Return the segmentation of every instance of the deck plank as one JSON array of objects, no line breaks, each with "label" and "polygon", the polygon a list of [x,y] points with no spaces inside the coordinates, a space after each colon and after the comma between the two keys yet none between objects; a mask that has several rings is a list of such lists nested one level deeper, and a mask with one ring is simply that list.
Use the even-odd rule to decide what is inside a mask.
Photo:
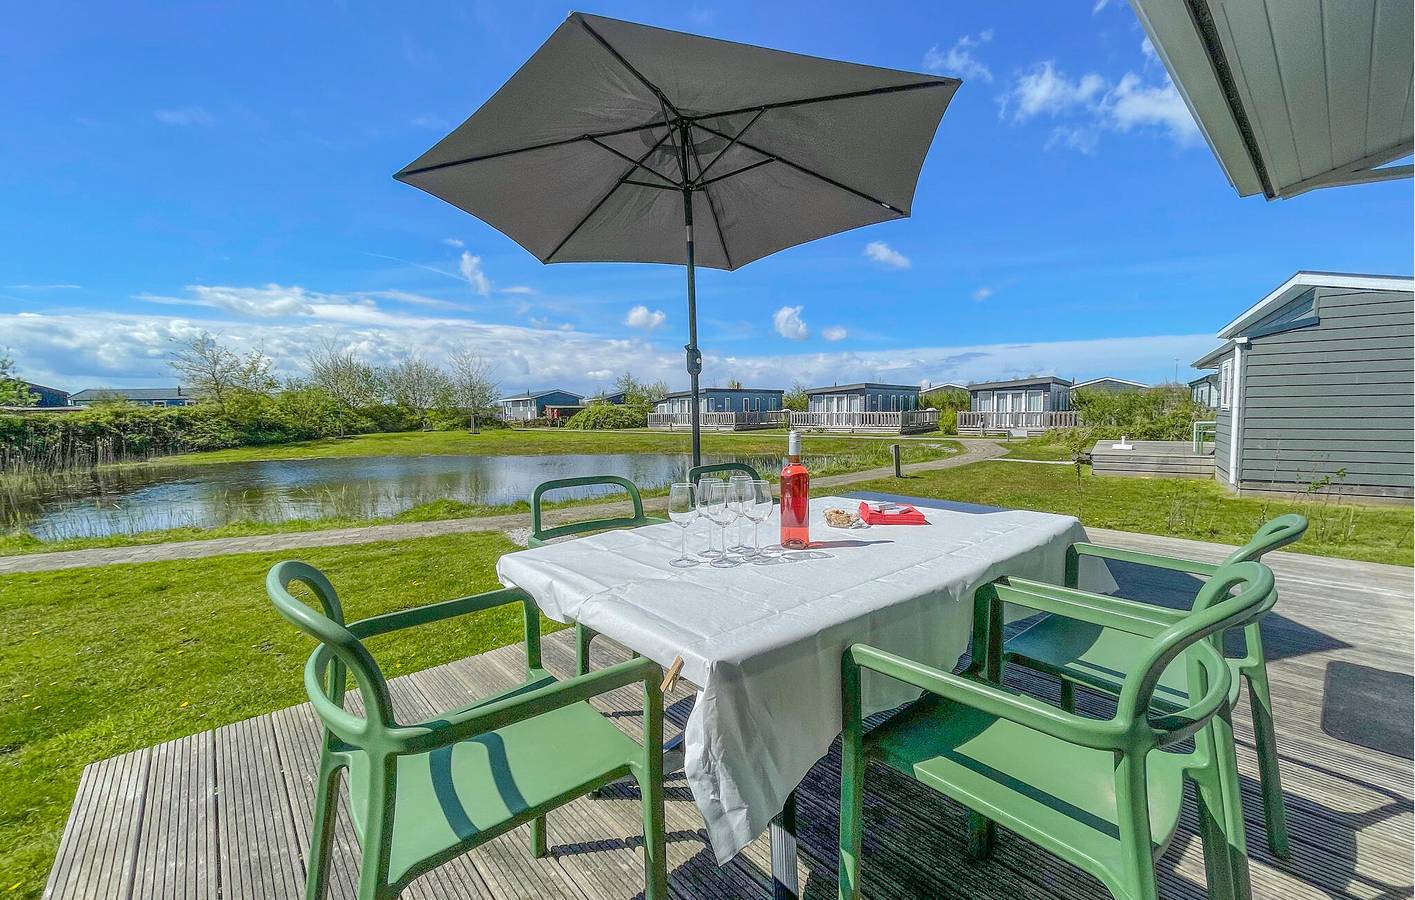
[{"label": "deck plank", "polygon": [[[1411,760],[1345,741],[1322,730],[1323,714],[1335,703],[1374,703],[1372,717],[1410,716],[1380,698],[1334,696],[1326,675],[1332,662],[1360,664],[1408,677],[1412,671],[1412,571],[1405,568],[1276,552],[1269,557],[1282,597],[1264,626],[1294,851],[1292,862],[1277,861],[1267,852],[1246,695],[1234,715],[1256,898],[1398,898],[1413,896],[1409,863],[1415,832]],[[300,895],[321,727],[307,704],[93,764],[84,771],[45,894],[46,900],[137,900],[262,900]],[[994,857],[982,865],[965,861],[962,807],[874,764],[867,771],[865,887],[866,897],[1104,900],[1098,883],[1016,836],[1001,832]],[[550,816],[551,858],[530,860],[524,827],[421,878],[405,892],[411,898],[606,900],[639,896],[643,879],[637,789],[616,784],[600,799],[580,799]],[[768,896],[769,847],[760,839],[724,868],[712,860],[700,818],[681,777],[667,779],[670,885],[676,897],[719,900]],[[524,664],[523,650],[513,645],[395,680],[391,684],[398,715],[413,718],[459,706],[519,680]],[[838,743],[812,771],[799,792],[800,874],[807,897],[834,896],[839,780]],[[1202,858],[1190,802],[1178,837],[1158,867],[1162,897],[1200,900],[1205,896]],[[1092,530],[1098,542],[1213,562],[1232,549],[1190,540]],[[360,853],[342,800],[331,898],[351,898]],[[1124,594],[1182,602],[1187,585],[1123,567],[1117,573]],[[640,693],[630,686],[593,701],[626,734],[641,737]],[[575,657],[569,631],[545,637],[546,666],[561,677],[571,676]],[[681,684],[666,699],[665,735],[679,733],[691,708],[692,685]],[[1054,702],[1054,683],[1012,667],[1008,683]],[[599,639],[592,654],[596,669],[626,658],[623,648]],[[1080,707],[1092,715],[1106,715],[1110,701],[1081,691]]]}]

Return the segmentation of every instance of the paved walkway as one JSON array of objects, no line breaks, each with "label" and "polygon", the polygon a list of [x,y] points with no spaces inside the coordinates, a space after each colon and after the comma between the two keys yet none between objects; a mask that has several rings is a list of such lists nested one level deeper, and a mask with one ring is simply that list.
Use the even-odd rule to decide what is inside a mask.
[{"label": "paved walkway", "polygon": [[[463,533],[495,531],[526,534],[531,521],[528,512],[493,516],[410,523],[395,523],[356,527],[163,543],[141,546],[90,549],[0,557],[0,574],[47,571],[105,565],[196,558],[242,553],[265,552],[421,538]],[[910,473],[956,467],[1003,455],[1006,449],[992,441],[972,440],[964,444],[965,451],[957,455],[906,466]],[[893,476],[892,466],[813,479],[813,491]],[[620,511],[617,504],[606,503],[548,510],[545,518],[552,524]],[[666,509],[666,498],[645,498],[645,506],[652,511]]]}]

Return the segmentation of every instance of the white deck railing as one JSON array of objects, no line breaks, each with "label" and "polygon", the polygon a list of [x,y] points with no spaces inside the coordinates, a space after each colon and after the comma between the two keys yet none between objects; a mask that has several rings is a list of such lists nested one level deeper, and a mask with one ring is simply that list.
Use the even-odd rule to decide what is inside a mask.
[{"label": "white deck railing", "polygon": [[1014,429],[1026,429],[1030,431],[1042,431],[1053,428],[1075,427],[1078,423],[1078,413],[1074,410],[1061,411],[1024,411],[1016,412],[960,411],[957,415],[957,424],[959,432],[1004,432]]},{"label": "white deck railing", "polygon": [[938,424],[938,412],[932,409],[898,411],[836,411],[792,412],[791,423],[794,428],[834,431],[865,430],[903,432],[934,430]]},{"label": "white deck railing", "polygon": [[[701,427],[723,429],[745,429],[777,427],[786,424],[788,411],[780,410],[770,411],[726,412],[700,412],[699,417]],[[691,414],[686,413],[649,413],[648,418],[648,427],[653,428],[674,429],[691,427]]]}]

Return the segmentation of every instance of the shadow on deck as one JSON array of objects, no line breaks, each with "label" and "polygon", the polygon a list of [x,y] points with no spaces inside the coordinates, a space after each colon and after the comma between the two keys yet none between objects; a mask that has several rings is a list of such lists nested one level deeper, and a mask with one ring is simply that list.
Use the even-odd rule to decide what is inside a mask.
[{"label": "shadow on deck", "polygon": [[[1271,555],[1282,598],[1265,625],[1293,847],[1291,863],[1267,855],[1246,700],[1235,713],[1257,898],[1412,897],[1411,570],[1287,554]],[[49,900],[124,900],[161,897],[176,900],[278,900],[301,895],[320,725],[309,706],[298,706],[89,765],[85,770],[45,896]],[[884,898],[1105,898],[1100,884],[1005,831],[989,863],[966,861],[964,814],[959,806],[876,765],[868,774],[864,879],[866,896]],[[404,894],[410,898],[630,898],[642,895],[639,812],[632,788],[615,786],[601,799],[583,798],[549,816],[550,859],[530,860],[522,828],[418,880]],[[682,774],[667,782],[670,882],[678,897],[731,899],[769,896],[769,847],[763,837],[725,868],[715,864]],[[514,645],[392,681],[399,716],[419,718],[514,684],[523,661]],[[815,766],[799,793],[800,874],[806,898],[835,897],[839,748]],[[1159,865],[1162,897],[1204,897],[1203,865],[1191,802],[1184,827]],[[1169,603],[1185,603],[1193,590],[1190,577],[1114,563],[1122,594]],[[1157,537],[1092,530],[1093,540],[1216,562],[1227,548]],[[359,849],[344,814],[339,827],[331,897],[352,897]],[[638,694],[630,687],[597,701],[620,727],[638,738]],[[564,631],[545,639],[546,663],[562,676],[573,671],[573,647]],[[678,733],[691,707],[691,693],[681,685],[667,699],[666,735]],[[1013,673],[1008,680],[1054,702],[1055,685]],[[598,646],[598,667],[623,658],[623,652]],[[1100,712],[1100,700],[1082,693],[1081,708]]]}]

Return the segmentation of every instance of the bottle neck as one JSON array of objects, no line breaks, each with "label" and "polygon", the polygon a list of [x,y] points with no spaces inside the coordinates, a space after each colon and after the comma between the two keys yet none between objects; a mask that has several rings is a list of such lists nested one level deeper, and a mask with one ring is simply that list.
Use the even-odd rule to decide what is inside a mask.
[{"label": "bottle neck", "polygon": [[800,459],[799,455],[794,454],[790,454],[788,457],[788,465],[800,465]]}]

